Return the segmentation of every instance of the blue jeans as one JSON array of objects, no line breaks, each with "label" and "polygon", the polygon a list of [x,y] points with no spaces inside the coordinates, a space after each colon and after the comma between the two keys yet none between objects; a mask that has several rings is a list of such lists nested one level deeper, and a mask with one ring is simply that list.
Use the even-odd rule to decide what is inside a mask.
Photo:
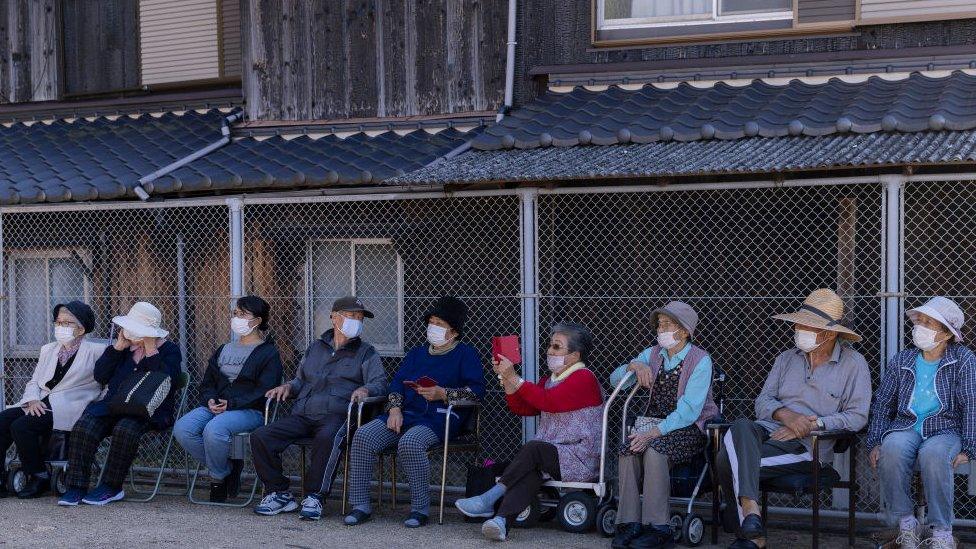
[{"label": "blue jeans", "polygon": [[914,429],[891,432],[883,438],[878,467],[882,495],[889,524],[894,525],[900,519],[914,514],[914,504],[911,494],[911,483],[917,463],[921,476],[927,507],[928,524],[937,529],[951,529],[954,518],[953,508],[954,492],[954,474],[952,462],[962,449],[959,435],[951,433],[937,435],[924,440]]},{"label": "blue jeans", "polygon": [[174,435],[183,448],[198,461],[206,464],[211,478],[216,481],[222,480],[230,474],[231,468],[229,460],[232,440],[235,435],[252,431],[263,424],[263,414],[257,410],[249,409],[228,411],[215,415],[205,407],[198,407],[180,418],[174,426]]}]

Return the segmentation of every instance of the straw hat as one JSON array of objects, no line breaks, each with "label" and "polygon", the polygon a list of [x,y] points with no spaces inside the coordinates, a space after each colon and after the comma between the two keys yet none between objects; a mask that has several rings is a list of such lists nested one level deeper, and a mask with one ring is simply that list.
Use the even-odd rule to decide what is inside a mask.
[{"label": "straw hat", "polygon": [[841,324],[845,309],[843,300],[833,290],[821,288],[814,291],[805,299],[798,312],[775,315],[771,318],[805,326],[837,332],[840,337],[856,342],[862,340],[861,336]]},{"label": "straw hat", "polygon": [[136,337],[150,337],[159,338],[166,337],[169,332],[161,328],[161,312],[154,306],[145,302],[137,302],[131,308],[127,314],[123,316],[117,316],[113,318],[112,322],[118,326],[126,330]]}]

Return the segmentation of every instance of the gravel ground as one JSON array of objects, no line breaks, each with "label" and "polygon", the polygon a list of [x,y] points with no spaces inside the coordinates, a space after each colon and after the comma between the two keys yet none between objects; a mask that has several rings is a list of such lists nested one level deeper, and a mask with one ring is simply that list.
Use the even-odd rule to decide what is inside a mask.
[{"label": "gravel ground", "polygon": [[[481,539],[479,525],[463,522],[455,511],[447,515],[443,527],[435,524],[416,530],[405,529],[400,524],[402,511],[380,511],[372,523],[355,528],[342,525],[339,520],[337,503],[328,502],[325,519],[316,523],[300,522],[294,514],[258,518],[248,509],[215,508],[190,504],[184,498],[161,496],[149,504],[121,502],[104,507],[59,508],[50,497],[28,501],[7,498],[0,501],[0,547],[125,547],[190,546],[199,548],[246,547],[280,547],[303,548],[323,547],[400,548],[420,549],[437,547],[554,548],[609,547],[609,542],[595,533],[580,535],[566,533],[549,524],[535,528],[513,531],[507,544],[490,543]],[[797,549],[809,547],[808,524],[796,522],[796,526],[772,531],[769,542],[769,547]],[[828,537],[820,543],[824,549],[845,547],[840,538]],[[730,539],[724,533],[725,545],[704,547],[726,547]],[[868,542],[858,547],[872,547]]]}]

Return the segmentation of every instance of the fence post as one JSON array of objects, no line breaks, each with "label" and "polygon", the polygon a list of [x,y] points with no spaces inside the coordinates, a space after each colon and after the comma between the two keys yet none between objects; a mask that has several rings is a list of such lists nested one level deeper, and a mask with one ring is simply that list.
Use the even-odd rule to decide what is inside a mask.
[{"label": "fence post", "polygon": [[6,303],[8,296],[8,288],[5,267],[5,248],[3,240],[3,217],[0,213],[0,410],[6,407],[5,397],[7,368],[6,370],[6,359],[4,342],[8,325],[5,315],[6,309]]},{"label": "fence post", "polygon": [[[537,284],[538,278],[536,245],[537,241],[537,217],[538,189],[528,188],[519,190],[520,203],[521,271],[521,309],[522,374],[525,380],[538,381],[539,350],[538,331],[538,303]],[[535,435],[536,425],[534,417],[523,418],[523,442],[533,439]]]},{"label": "fence post", "polygon": [[243,296],[243,249],[242,220],[243,200],[239,198],[230,198],[226,200],[229,210],[229,222],[230,262],[230,292],[233,301]]},{"label": "fence post", "polygon": [[883,175],[880,180],[884,183],[884,199],[885,209],[883,222],[885,243],[884,268],[884,333],[882,353],[885,358],[880,375],[884,375],[887,361],[897,353],[900,347],[901,335],[901,312],[904,296],[902,270],[903,256],[903,242],[904,186],[907,178],[902,175]]}]

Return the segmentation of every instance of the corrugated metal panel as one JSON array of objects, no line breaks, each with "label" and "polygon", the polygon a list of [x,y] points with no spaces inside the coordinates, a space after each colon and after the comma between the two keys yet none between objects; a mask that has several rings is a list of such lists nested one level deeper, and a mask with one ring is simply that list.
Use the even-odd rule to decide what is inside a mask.
[{"label": "corrugated metal panel", "polygon": [[799,24],[815,23],[833,21],[850,21],[855,19],[856,4],[854,0],[798,0],[798,20]]},{"label": "corrugated metal panel", "polygon": [[221,26],[221,42],[223,66],[221,76],[241,76],[241,33],[240,0],[219,0],[220,4]]},{"label": "corrugated metal panel", "polygon": [[150,84],[189,81],[219,77],[218,28],[217,0],[141,0],[139,5],[142,84]]},{"label": "corrugated metal panel", "polygon": [[976,6],[972,0],[861,0],[861,20],[868,21],[878,19],[893,19],[897,18],[912,19],[916,18],[928,20],[972,15],[976,10]]}]

